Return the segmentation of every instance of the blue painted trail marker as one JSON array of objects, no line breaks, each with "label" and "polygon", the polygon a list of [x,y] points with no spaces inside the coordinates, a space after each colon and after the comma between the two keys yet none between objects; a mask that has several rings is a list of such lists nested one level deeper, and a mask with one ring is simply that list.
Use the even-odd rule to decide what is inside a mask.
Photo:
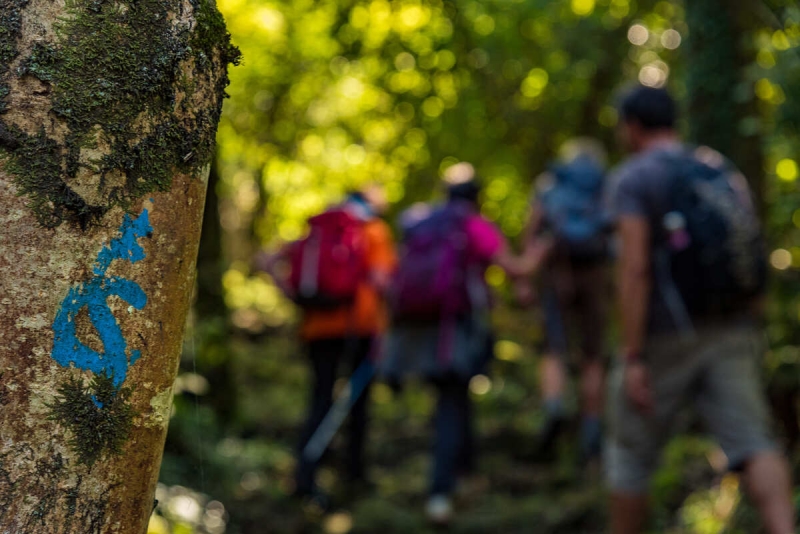
[{"label": "blue painted trail marker", "polygon": [[[117,276],[107,276],[106,271],[114,260],[138,262],[145,258],[145,253],[138,240],[151,234],[153,230],[149,222],[148,212],[145,208],[135,220],[126,214],[119,230],[120,234],[99,252],[93,271],[94,275],[91,279],[72,287],[63,301],[53,323],[54,343],[51,357],[64,367],[74,366],[98,374],[102,373],[112,379],[115,388],[119,388],[126,378],[128,368],[136,362],[141,355],[139,350],[132,350],[129,357],[127,342],[108,304],[108,297],[118,296],[139,311],[147,304],[147,296],[137,283]],[[81,342],[77,336],[75,318],[84,307],[103,344],[103,352],[98,352]],[[97,400],[93,401],[101,408]]]}]

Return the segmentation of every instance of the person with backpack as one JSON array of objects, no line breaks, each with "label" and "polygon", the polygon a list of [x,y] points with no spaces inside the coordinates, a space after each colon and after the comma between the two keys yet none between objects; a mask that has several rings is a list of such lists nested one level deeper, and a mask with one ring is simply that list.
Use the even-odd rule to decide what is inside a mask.
[{"label": "person with backpack", "polygon": [[[352,489],[367,486],[364,457],[364,449],[368,420],[368,398],[372,372],[362,366],[365,361],[377,358],[380,340],[389,323],[385,299],[397,260],[391,230],[379,216],[385,211],[386,202],[381,188],[373,186],[350,194],[344,202],[309,220],[309,234],[304,238],[291,244],[277,255],[260,259],[260,267],[271,273],[284,292],[298,304],[304,313],[299,333],[305,344],[313,375],[308,415],[301,434],[295,478],[295,495],[308,499],[323,509],[328,506],[327,498],[316,485],[315,476],[321,454],[309,454],[307,446],[333,406],[332,394],[340,365],[345,365],[366,383],[358,385],[360,395],[351,406],[347,464],[347,477]],[[288,276],[282,276],[275,267],[280,259],[289,264]]]},{"label": "person with backpack", "polygon": [[453,512],[452,496],[458,477],[469,474],[473,468],[474,451],[469,383],[472,378],[483,372],[492,357],[494,341],[489,320],[491,297],[484,279],[486,269],[494,263],[516,277],[529,273],[538,267],[546,245],[540,244],[540,248],[527,250],[523,256],[514,256],[497,226],[480,215],[478,199],[480,190],[471,165],[460,162],[446,172],[448,201],[442,206],[415,205],[401,216],[403,235],[400,259],[392,290],[393,325],[381,371],[390,383],[400,383],[408,376],[421,377],[437,388],[438,400],[433,423],[435,434],[430,492],[426,513],[432,522],[443,526],[451,520]]},{"label": "person with backpack", "polygon": [[620,248],[619,296],[622,316],[622,354],[609,380],[610,437],[605,457],[611,493],[611,531],[616,534],[641,533],[646,520],[648,482],[680,409],[688,403],[699,414],[727,457],[729,469],[741,473],[745,487],[769,534],[789,534],[795,532],[789,469],[770,435],[768,410],[759,379],[759,358],[762,351],[756,302],[763,291],[766,267],[764,245],[747,182],[735,167],[715,150],[682,144],[675,128],[676,104],[665,89],[637,86],[625,95],[619,108],[619,137],[633,155],[615,170],[613,198]]},{"label": "person with backpack", "polygon": [[[611,290],[608,274],[610,220],[603,199],[606,154],[601,144],[593,139],[577,138],[562,145],[559,161],[535,180],[531,212],[526,233],[527,239],[535,242],[546,235],[554,244],[541,275],[539,292],[544,322],[545,349],[540,368],[540,380],[545,412],[545,421],[536,446],[536,456],[540,459],[553,459],[555,441],[565,422],[564,394],[571,341],[577,337],[581,354],[580,381],[581,405],[580,448],[583,462],[587,464],[599,461],[602,439],[601,428],[603,409],[605,364],[604,355],[605,336]],[[527,292],[523,284],[519,289]]]}]

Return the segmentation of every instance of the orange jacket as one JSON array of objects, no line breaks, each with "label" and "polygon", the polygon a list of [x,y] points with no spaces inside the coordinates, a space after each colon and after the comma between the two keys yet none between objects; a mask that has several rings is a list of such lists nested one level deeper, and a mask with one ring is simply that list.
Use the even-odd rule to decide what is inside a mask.
[{"label": "orange jacket", "polygon": [[[384,298],[372,283],[366,281],[358,288],[353,305],[333,310],[309,310],[305,312],[300,332],[303,339],[310,340],[347,337],[351,336],[362,337],[383,333],[388,325],[388,313]],[[373,219],[365,223],[364,228],[366,243],[366,263],[371,275],[388,276],[394,272],[397,264],[397,256],[390,228],[385,222],[379,219]]]}]

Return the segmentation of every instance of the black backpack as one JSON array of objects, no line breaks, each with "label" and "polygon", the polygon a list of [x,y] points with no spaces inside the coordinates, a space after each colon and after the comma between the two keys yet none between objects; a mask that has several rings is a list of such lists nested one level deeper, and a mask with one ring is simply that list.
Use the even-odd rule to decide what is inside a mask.
[{"label": "black backpack", "polygon": [[[742,312],[750,301],[764,290],[767,272],[766,247],[746,179],[735,167],[718,153],[706,147],[688,148],[678,153],[663,153],[664,163],[670,170],[671,181],[669,187],[670,208],[657,228],[655,238],[661,243],[656,248],[656,275],[668,276],[683,305],[682,318],[723,315]],[[674,312],[677,304],[665,295]],[[676,316],[676,321],[680,327],[681,318]]]}]

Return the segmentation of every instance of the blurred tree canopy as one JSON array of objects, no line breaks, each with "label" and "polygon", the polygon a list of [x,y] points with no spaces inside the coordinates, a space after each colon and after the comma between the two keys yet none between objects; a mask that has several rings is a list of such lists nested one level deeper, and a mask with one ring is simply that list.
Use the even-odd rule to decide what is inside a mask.
[{"label": "blurred tree canopy", "polygon": [[[763,166],[765,200],[771,206],[770,229],[778,242],[797,230],[800,212],[792,212],[786,193],[796,194],[798,104],[785,97],[800,88],[800,10],[791,2],[693,2],[696,32],[717,43],[709,63],[685,53],[690,30],[682,3],[644,0],[504,0],[482,1],[222,0],[218,1],[246,61],[234,73],[219,138],[221,222],[231,239],[226,251],[232,264],[224,279],[229,306],[250,311],[237,316],[242,323],[282,324],[290,315],[273,288],[262,278],[249,278],[245,262],[252,250],[251,237],[264,244],[295,239],[302,234],[306,219],[340,197],[348,189],[373,180],[384,184],[397,209],[436,194],[440,171],[457,160],[473,161],[486,186],[484,212],[512,238],[522,230],[531,181],[547,164],[562,141],[577,135],[596,136],[614,149],[615,91],[634,79],[650,85],[668,84],[682,101],[699,91],[727,95],[738,109],[695,97],[683,128],[701,143],[705,131],[758,142],[751,148]],[[735,156],[725,138],[708,133],[708,142]],[[793,265],[800,266],[800,248],[790,250]]]}]

